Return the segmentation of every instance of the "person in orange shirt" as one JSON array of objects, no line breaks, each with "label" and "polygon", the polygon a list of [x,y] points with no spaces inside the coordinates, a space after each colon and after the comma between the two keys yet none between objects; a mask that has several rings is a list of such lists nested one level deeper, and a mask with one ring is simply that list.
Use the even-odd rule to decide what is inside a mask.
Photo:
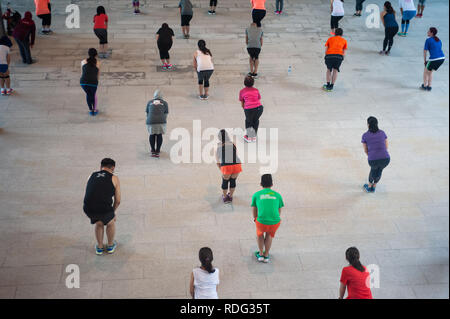
[{"label": "person in orange shirt", "polygon": [[36,14],[41,20],[42,18],[42,27],[41,34],[46,35],[47,35],[53,32],[50,28],[51,22],[51,7],[50,0],[34,0],[36,8]]},{"label": "person in orange shirt", "polygon": [[326,75],[327,83],[323,85],[323,89],[328,92],[332,92],[334,85],[336,81],[339,70],[341,64],[344,59],[345,52],[347,49],[347,42],[342,36],[344,31],[340,28],[335,29],[335,36],[329,38],[325,44],[326,48],[325,57],[325,63],[327,67],[327,71]]},{"label": "person in orange shirt", "polygon": [[252,8],[252,16],[253,22],[257,24],[257,27],[261,27],[261,21],[265,16],[266,15],[265,2],[267,0],[251,0]]}]

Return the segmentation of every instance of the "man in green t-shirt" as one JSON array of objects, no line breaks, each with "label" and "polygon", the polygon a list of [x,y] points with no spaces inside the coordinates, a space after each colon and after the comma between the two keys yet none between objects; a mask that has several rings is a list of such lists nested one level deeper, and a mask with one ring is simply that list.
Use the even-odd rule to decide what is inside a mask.
[{"label": "man in green t-shirt", "polygon": [[275,234],[280,225],[281,219],[280,220],[281,209],[284,205],[281,195],[271,189],[273,185],[271,174],[264,174],[261,178],[261,185],[263,189],[255,193],[252,198],[253,215],[256,226],[257,240],[259,251],[255,251],[255,255],[258,261],[269,263],[269,251],[271,247],[273,237],[275,237]]}]

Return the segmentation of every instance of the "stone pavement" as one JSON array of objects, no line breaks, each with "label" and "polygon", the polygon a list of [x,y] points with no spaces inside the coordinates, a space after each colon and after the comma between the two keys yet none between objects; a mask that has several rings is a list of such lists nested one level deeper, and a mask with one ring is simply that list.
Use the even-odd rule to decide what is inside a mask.
[{"label": "stone pavement", "polygon": [[[287,205],[282,214],[282,224],[273,243],[271,264],[258,264],[252,255],[256,248],[254,227],[249,206],[251,195],[259,189],[259,164],[244,164],[233,205],[224,206],[220,200],[220,175],[215,164],[172,164],[168,151],[177,142],[166,135],[161,159],[150,159],[144,109],[156,88],[162,89],[170,108],[168,130],[183,127],[192,132],[193,119],[201,120],[202,128],[243,127],[244,117],[237,97],[248,69],[244,30],[251,18],[248,0],[220,0],[216,16],[206,15],[208,0],[196,1],[190,40],[182,40],[176,0],[141,1],[143,14],[135,17],[131,12],[131,0],[71,1],[81,6],[81,29],[64,29],[68,0],[54,0],[54,35],[37,37],[33,55],[39,62],[30,66],[22,65],[15,46],[12,56],[12,79],[16,95],[0,98],[0,298],[187,298],[190,272],[198,263],[198,250],[205,245],[214,249],[214,263],[221,271],[220,298],[336,298],[346,249],[354,245],[360,249],[362,263],[380,266],[380,288],[372,290],[375,298],[448,298],[449,256],[449,190],[448,61],[435,73],[432,93],[419,91],[423,70],[422,51],[429,26],[436,26],[448,57],[448,1],[430,1],[422,19],[413,19],[408,38],[396,37],[390,58],[378,55],[385,31],[365,28],[364,19],[352,17],[354,1],[345,2],[346,15],[341,24],[350,46],[333,93],[321,91],[324,80],[323,46],[329,33],[329,0],[286,0],[283,16],[273,15],[274,1],[267,1],[268,14],[263,21],[265,37],[261,55],[260,78],[256,81],[265,109],[261,121],[262,128],[278,128],[278,171],[274,175],[275,189],[281,193]],[[93,228],[81,209],[86,180],[104,157],[115,158],[122,187],[122,203],[118,212],[117,230],[118,250],[113,256],[95,256]],[[84,93],[79,87],[80,63],[89,48],[98,46],[90,23],[98,2],[106,7],[111,20],[109,34],[112,58],[101,63],[101,82],[98,93],[100,114],[95,119],[88,116]],[[391,161],[375,194],[366,194],[361,190],[370,170],[360,142],[369,115],[376,116],[389,137]],[[197,99],[196,75],[191,67],[192,56],[199,38],[204,38],[212,52],[216,69],[212,77],[211,99],[203,102]],[[154,34],[163,22],[168,22],[177,36],[170,54],[178,71],[161,73]],[[78,264],[81,272],[81,288],[66,289],[66,265]],[[30,1],[14,1],[19,11],[34,9]],[[365,1],[381,5],[383,0]],[[294,69],[288,77],[289,64]]]}]

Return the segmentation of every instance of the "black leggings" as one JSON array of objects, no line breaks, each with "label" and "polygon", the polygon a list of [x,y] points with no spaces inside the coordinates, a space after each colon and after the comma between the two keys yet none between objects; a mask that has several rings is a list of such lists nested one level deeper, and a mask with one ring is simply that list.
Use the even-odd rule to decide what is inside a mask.
[{"label": "black leggings", "polygon": [[390,157],[385,159],[371,160],[368,161],[371,168],[369,176],[369,183],[373,184],[374,183],[378,183],[381,178],[382,172],[385,167],[387,167],[390,161]]},{"label": "black leggings", "polygon": [[386,47],[388,47],[388,52],[390,51],[393,44],[393,39],[399,30],[399,27],[397,26],[393,27],[389,27],[385,28],[385,37],[383,43],[383,51],[386,51]]},{"label": "black leggings", "polygon": [[266,10],[258,9],[253,9],[252,12],[252,16],[253,22],[257,24],[257,27],[261,27],[261,22],[263,18],[264,18],[266,14]]},{"label": "black leggings", "polygon": [[344,17],[342,16],[331,16],[331,20],[330,25],[331,25],[331,29],[335,29],[339,27],[339,21]]},{"label": "black leggings", "polygon": [[259,125],[259,119],[263,112],[263,107],[262,105],[260,106],[255,108],[249,109],[244,109],[245,117],[245,126],[247,130],[247,133],[248,137],[256,137]]},{"label": "black leggings", "polygon": [[85,91],[86,95],[87,104],[89,108],[90,111],[92,111],[96,110],[96,95],[97,87],[95,86],[85,85],[81,85],[82,89]]},{"label": "black leggings", "polygon": [[363,5],[362,5],[365,0],[356,0],[356,11],[362,11],[363,7]]},{"label": "black leggings", "polygon": [[149,136],[149,140],[151,149],[152,152],[156,152],[159,153],[163,140],[162,134],[153,134]]}]

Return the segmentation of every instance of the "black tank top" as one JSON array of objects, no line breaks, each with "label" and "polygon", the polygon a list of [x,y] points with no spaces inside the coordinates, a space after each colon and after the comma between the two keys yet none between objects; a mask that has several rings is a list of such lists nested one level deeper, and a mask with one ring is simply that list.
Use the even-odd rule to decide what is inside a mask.
[{"label": "black tank top", "polygon": [[229,142],[225,142],[217,149],[218,157],[220,160],[220,166],[234,165],[237,164],[241,163],[239,158],[237,155],[236,147],[233,143]]},{"label": "black tank top", "polygon": [[82,75],[80,79],[80,84],[98,85],[98,75],[99,69],[95,66],[90,63],[87,63],[83,65],[82,70]]},{"label": "black tank top", "polygon": [[104,170],[100,171],[94,172],[89,179],[87,184],[86,191],[84,199],[84,212],[92,214],[102,214],[107,213],[112,211],[113,197],[115,193],[115,188],[112,182],[112,174]]}]

